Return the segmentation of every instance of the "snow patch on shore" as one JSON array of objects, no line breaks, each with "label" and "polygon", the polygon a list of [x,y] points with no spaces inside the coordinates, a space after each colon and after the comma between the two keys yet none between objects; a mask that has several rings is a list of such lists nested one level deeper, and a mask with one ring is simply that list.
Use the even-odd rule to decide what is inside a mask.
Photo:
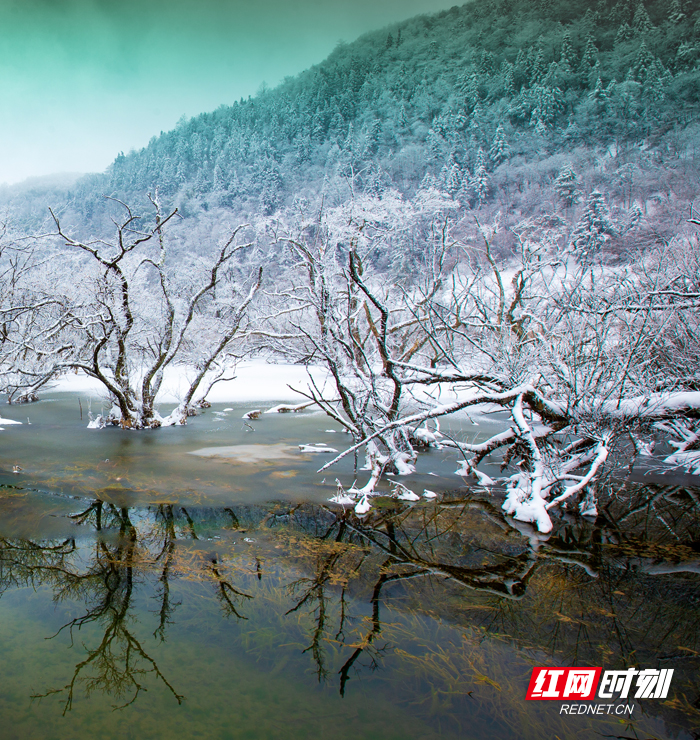
[{"label": "snow patch on shore", "polygon": [[[303,399],[299,394],[294,392],[290,386],[306,392],[309,382],[309,371],[319,387],[323,387],[328,377],[327,371],[319,367],[311,367],[307,370],[305,366],[285,364],[271,364],[259,362],[242,362],[235,368],[235,379],[222,381],[214,385],[206,397],[210,403],[295,402],[299,404]],[[157,399],[159,404],[177,404],[184,395],[195,372],[192,368],[184,366],[167,367],[161,389]],[[102,396],[107,392],[100,382],[81,373],[75,374],[70,373],[59,378],[51,385],[51,391],[83,393],[98,397]]]}]

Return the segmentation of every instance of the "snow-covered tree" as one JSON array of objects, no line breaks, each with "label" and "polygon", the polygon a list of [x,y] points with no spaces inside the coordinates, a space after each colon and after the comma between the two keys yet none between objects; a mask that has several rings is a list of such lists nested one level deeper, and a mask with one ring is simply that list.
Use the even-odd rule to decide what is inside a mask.
[{"label": "snow-covered tree", "polygon": [[[425,342],[413,342],[411,360],[402,358],[391,340],[392,328],[407,325],[400,320],[406,297],[383,287],[381,301],[365,282],[371,278],[351,267],[347,275],[369,302],[367,309],[379,311],[373,326],[342,344],[352,366],[352,347],[368,347],[371,336],[382,350],[382,394],[371,397],[381,411],[353,444],[321,468],[325,470],[344,457],[365,448],[373,473],[369,487],[339,491],[338,500],[356,504],[357,513],[366,513],[384,465],[402,455],[413,463],[421,444],[454,447],[464,456],[459,473],[489,487],[495,482],[480,468],[488,456],[500,451],[506,489],[503,511],[548,533],[552,528],[551,515],[557,508],[574,506],[585,516],[597,513],[596,483],[623,440],[635,439],[635,454],[647,454],[639,438],[654,427],[679,439],[673,464],[691,460],[700,432],[692,418],[700,406],[700,392],[692,390],[698,378],[694,360],[682,366],[692,374],[688,378],[670,370],[679,386],[654,390],[661,346],[673,356],[676,339],[679,347],[690,342],[695,353],[700,335],[695,318],[698,304],[697,245],[692,249],[693,259],[682,261],[664,250],[638,269],[620,274],[590,265],[572,265],[562,250],[565,223],[558,217],[547,216],[526,221],[515,229],[519,250],[514,259],[499,261],[491,245],[499,225],[480,227],[484,246],[451,277],[449,290],[436,293],[425,303],[425,293],[410,312],[417,321],[419,304]],[[496,406],[509,414],[509,423],[486,440],[476,442],[444,437],[427,424],[461,410]],[[458,382],[462,395],[448,399],[439,393],[424,402],[406,404],[410,389],[426,385],[444,390]],[[417,498],[405,484],[395,485],[394,495]],[[670,279],[679,291],[658,290]],[[676,327],[668,341],[659,327]],[[318,405],[331,403],[318,387]],[[350,303],[351,316],[363,315]],[[402,439],[400,449],[388,440]]]},{"label": "snow-covered tree", "polygon": [[[244,229],[235,229],[217,246],[209,260],[199,257],[183,271],[182,259],[173,264],[165,231],[177,214],[177,210],[163,216],[157,196],[152,199],[155,214],[150,220],[136,215],[127,205],[117,201],[125,215],[115,222],[115,241],[77,239],[67,232],[55,214],[56,235],[65,246],[84,257],[82,291],[63,306],[63,315],[49,346],[62,348],[44,370],[47,380],[69,369],[80,370],[102,383],[113,405],[107,415],[94,420],[94,427],[110,424],[132,429],[150,428],[183,422],[225,369],[220,364],[241,329],[249,305],[259,288],[262,274],[258,269],[239,282],[232,264],[253,244],[239,241]],[[184,361],[196,369],[180,406],[167,421],[159,416],[156,403],[166,369]]]},{"label": "snow-covered tree", "polygon": [[590,68],[594,67],[598,59],[598,50],[595,44],[595,40],[592,35],[588,35],[586,42],[586,45],[581,59],[580,68],[582,74],[588,74]]},{"label": "snow-covered tree", "polygon": [[59,260],[52,260],[52,255],[44,244],[15,233],[7,222],[0,222],[0,391],[7,394],[7,403],[24,403],[38,400],[38,391],[51,380],[46,370],[57,362],[68,348],[65,343],[53,341],[65,326],[64,308],[66,301],[58,287],[61,278],[67,275],[67,266]]},{"label": "snow-covered tree", "polygon": [[682,9],[681,0],[671,0],[669,9],[668,13],[668,17],[672,24],[676,24],[680,23],[686,16]]},{"label": "snow-covered tree", "polygon": [[503,73],[503,84],[504,94],[508,97],[513,97],[516,92],[514,72],[514,68],[512,64],[508,63],[505,63],[505,69]]},{"label": "snow-covered tree", "polygon": [[603,246],[616,232],[615,225],[611,218],[609,209],[605,201],[604,195],[599,190],[594,190],[589,195],[586,201],[583,212],[571,235],[570,242],[576,254],[584,261],[589,261],[597,255]]},{"label": "snow-covered tree", "polygon": [[473,174],[469,181],[469,185],[478,209],[486,200],[489,193],[489,182],[490,178],[486,166],[486,156],[481,148],[477,151],[477,156]]},{"label": "snow-covered tree", "polygon": [[575,54],[571,39],[571,35],[569,31],[566,31],[563,35],[560,55],[559,66],[564,72],[570,72],[575,65]]},{"label": "snow-covered tree", "polygon": [[445,191],[452,196],[459,192],[463,184],[463,177],[462,168],[452,155],[444,165],[440,173],[440,181]]},{"label": "snow-covered tree", "polygon": [[627,22],[623,22],[620,26],[616,35],[615,42],[615,46],[626,42],[633,38],[634,33],[632,29]]},{"label": "snow-covered tree", "polygon": [[563,201],[566,207],[570,207],[577,203],[580,198],[579,181],[578,177],[571,164],[567,163],[560,171],[554,182],[554,186],[558,197]]},{"label": "snow-covered tree", "polygon": [[639,1],[632,22],[632,26],[635,31],[640,34],[647,34],[653,30],[653,25],[642,0]]},{"label": "snow-covered tree", "polygon": [[502,124],[499,124],[493,138],[491,147],[489,151],[489,156],[492,162],[497,166],[501,164],[508,159],[510,152],[510,148],[504,128]]},{"label": "snow-covered tree", "polygon": [[528,107],[530,111],[530,126],[545,134],[552,125],[558,115],[562,110],[564,105],[563,100],[563,92],[555,85],[551,86],[547,84],[539,84],[532,87],[527,93],[525,103]]}]

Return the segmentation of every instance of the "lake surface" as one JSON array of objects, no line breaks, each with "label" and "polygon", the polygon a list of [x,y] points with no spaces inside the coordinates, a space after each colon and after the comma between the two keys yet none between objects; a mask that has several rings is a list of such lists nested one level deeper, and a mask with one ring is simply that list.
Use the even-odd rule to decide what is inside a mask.
[{"label": "lake surface", "polygon": [[[672,487],[619,477],[601,487],[601,514],[595,522],[563,514],[547,538],[501,516],[499,495],[468,487],[454,474],[459,462],[455,451],[432,451],[419,457],[419,474],[403,481],[419,494],[425,487],[441,493],[437,500],[414,504],[384,498],[364,519],[328,502],[339,476],[347,486],[354,476],[351,458],[325,475],[315,472],[330,455],[299,453],[298,444],[323,443],[341,450],[349,439],[318,413],[267,415],[247,423],[241,418],[252,406],[217,405],[182,428],[149,431],[87,430],[87,400],[75,394],[47,394],[46,400],[30,406],[4,408],[4,415],[26,423],[1,431],[0,480],[0,739],[9,738],[397,738],[700,738],[700,526],[698,489],[686,481]],[[635,701],[632,716],[559,716],[560,702],[524,701],[533,665],[674,668],[668,699]],[[454,430],[478,438],[491,430],[457,419]]]}]

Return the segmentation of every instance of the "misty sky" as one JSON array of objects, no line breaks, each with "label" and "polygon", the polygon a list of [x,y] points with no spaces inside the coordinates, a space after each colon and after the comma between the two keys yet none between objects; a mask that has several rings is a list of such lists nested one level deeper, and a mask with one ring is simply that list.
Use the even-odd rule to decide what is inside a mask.
[{"label": "misty sky", "polygon": [[0,0],[0,64],[2,71],[0,107],[0,184],[49,173],[102,171],[120,151],[143,147],[153,135],[172,128],[183,114],[191,116],[255,93],[264,80],[270,86],[322,60],[340,40],[351,41],[362,33],[414,15],[452,7],[456,0]]}]

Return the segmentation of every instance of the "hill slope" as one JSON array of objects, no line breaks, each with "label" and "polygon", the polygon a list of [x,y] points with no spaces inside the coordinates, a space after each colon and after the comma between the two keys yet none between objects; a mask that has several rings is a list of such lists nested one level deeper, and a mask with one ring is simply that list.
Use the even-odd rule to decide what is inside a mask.
[{"label": "hill slope", "polygon": [[[575,206],[582,193],[601,187],[611,204],[629,209],[636,200],[647,211],[655,203],[686,205],[693,197],[697,175],[696,148],[700,99],[700,13],[689,0],[606,0],[572,3],[568,0],[478,0],[436,15],[416,17],[338,47],[324,62],[268,91],[180,123],[174,130],[153,138],[145,149],[117,157],[106,173],[83,178],[72,192],[72,207],[83,222],[100,223],[105,193],[135,203],[157,187],[166,202],[178,205],[186,216],[220,208],[240,216],[271,212],[303,194],[343,200],[354,189],[377,194],[390,187],[410,196],[423,183],[437,186],[470,208],[500,208],[519,216],[564,205]],[[572,163],[568,187],[556,178]]]}]

